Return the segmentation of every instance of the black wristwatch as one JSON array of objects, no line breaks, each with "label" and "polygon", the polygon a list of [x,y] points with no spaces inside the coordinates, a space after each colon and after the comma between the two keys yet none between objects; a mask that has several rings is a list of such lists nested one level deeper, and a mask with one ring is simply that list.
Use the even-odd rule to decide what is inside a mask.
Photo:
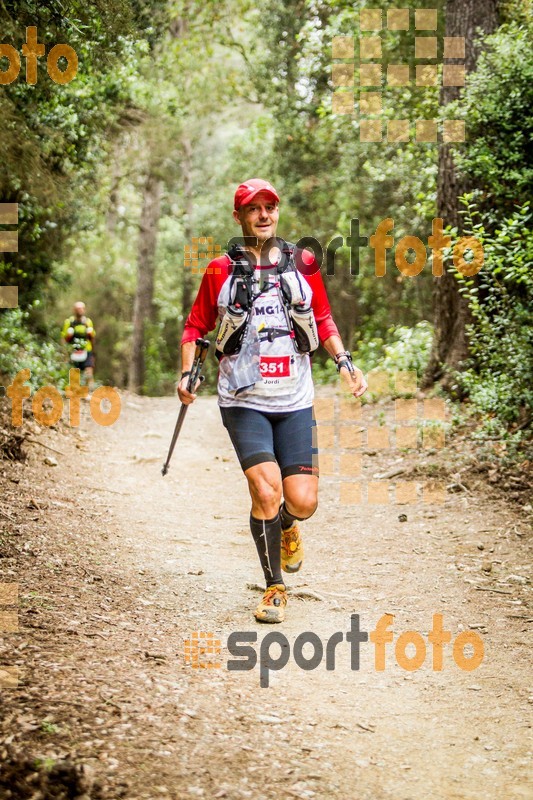
[{"label": "black wristwatch", "polygon": [[175,386],[177,390],[180,384],[183,379],[183,378],[187,377],[191,374],[191,370],[186,370],[188,371],[183,371],[180,378],[176,381]]},{"label": "black wristwatch", "polygon": [[334,359],[338,373],[343,366],[350,372],[354,372],[355,369],[350,351],[342,351],[334,356]]}]

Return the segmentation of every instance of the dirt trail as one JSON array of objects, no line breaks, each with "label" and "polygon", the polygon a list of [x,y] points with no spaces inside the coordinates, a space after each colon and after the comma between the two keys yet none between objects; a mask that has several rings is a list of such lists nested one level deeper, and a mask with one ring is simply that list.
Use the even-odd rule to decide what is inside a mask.
[{"label": "dirt trail", "polygon": [[[174,399],[125,398],[121,417],[112,428],[97,427],[85,414],[80,435],[41,433],[40,440],[61,451],[56,467],[42,465],[46,450],[32,446],[29,466],[8,466],[0,481],[11,519],[2,518],[2,581],[21,581],[20,632],[4,635],[0,662],[21,668],[20,688],[5,690],[4,745],[49,759],[71,758],[86,763],[103,786],[102,796],[149,800],[156,798],[303,798],[424,800],[428,798],[532,798],[528,634],[531,621],[525,528],[514,512],[491,500],[484,486],[447,495],[444,505],[339,505],[337,480],[321,477],[320,509],[304,526],[306,557],[304,570],[287,581],[295,591],[316,593],[321,599],[292,597],[283,626],[259,626],[251,613],[260,596],[250,585],[263,579],[247,523],[249,508],[246,487],[213,398],[201,398],[189,412],[168,476],[159,474],[178,409]],[[415,630],[427,637],[434,613],[442,613],[453,640],[461,630],[474,629],[484,642],[485,659],[477,671],[463,671],[454,663],[451,644],[445,645],[443,671],[433,671],[430,646],[423,667],[410,673],[395,663],[395,642],[402,631]],[[363,630],[372,631],[381,615],[393,614],[394,643],[386,645],[386,669],[374,669],[374,644],[362,643],[360,670],[350,669],[350,646],[345,640],[337,645],[335,671],[326,671],[325,660],[313,671],[300,670],[292,655],[294,639],[309,630],[326,642],[334,633],[349,631],[351,614],[359,614]],[[285,669],[270,673],[268,688],[260,688],[259,666],[249,671],[227,671],[227,637],[234,631],[258,633],[257,653],[265,636],[275,631],[288,638],[292,654]],[[195,631],[212,632],[222,643],[221,668],[194,668],[184,661],[184,641]],[[400,463],[412,467],[417,457],[386,452],[363,456],[364,475],[382,474]],[[367,413],[391,413],[388,406]]]}]

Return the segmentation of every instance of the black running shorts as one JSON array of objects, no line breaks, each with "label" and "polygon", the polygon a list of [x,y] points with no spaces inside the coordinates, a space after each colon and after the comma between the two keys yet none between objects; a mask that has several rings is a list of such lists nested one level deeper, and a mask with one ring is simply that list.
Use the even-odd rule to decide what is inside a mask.
[{"label": "black running shorts", "polygon": [[316,445],[316,424],[312,407],[295,411],[278,413],[264,412],[237,406],[220,407],[223,423],[227,429],[243,470],[264,462],[277,462],[281,471],[282,478],[297,474],[318,476],[318,451]]}]

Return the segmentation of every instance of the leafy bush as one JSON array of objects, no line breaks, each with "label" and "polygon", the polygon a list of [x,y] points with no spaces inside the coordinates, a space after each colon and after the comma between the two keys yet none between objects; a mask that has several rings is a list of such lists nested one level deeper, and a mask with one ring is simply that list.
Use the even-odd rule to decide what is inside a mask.
[{"label": "leafy bush", "polygon": [[[374,338],[361,341],[353,355],[354,363],[366,374],[374,370],[385,371],[389,376],[389,388],[391,393],[395,393],[395,377],[398,372],[416,371],[419,380],[425,371],[430,352],[433,334],[432,325],[426,321],[421,321],[413,327],[401,326],[390,328],[388,332],[390,339],[389,343],[385,343],[381,338]],[[313,363],[313,376],[316,382],[320,384],[335,382],[337,373],[334,363],[330,358],[325,364]]]},{"label": "leafy bush", "polygon": [[337,372],[336,367],[332,359],[329,357],[327,361],[323,362],[316,360],[312,362],[312,370],[314,382],[319,385],[334,384],[337,380]]},{"label": "leafy bush", "polygon": [[143,389],[144,394],[150,396],[158,396],[168,394],[172,394],[174,389],[174,383],[177,378],[177,374],[176,370],[167,370],[164,363],[163,352],[166,346],[163,336],[164,323],[160,322],[158,323],[147,323],[145,327],[145,377]]},{"label": "leafy bush", "polygon": [[531,324],[531,308],[533,301],[533,244],[532,215],[528,203],[498,223],[491,214],[478,215],[473,203],[468,203],[466,216],[473,234],[483,244],[485,261],[477,280],[459,277],[460,291],[468,297],[472,320],[467,329],[472,357],[466,371],[458,376],[458,381],[467,391],[474,409],[483,416],[486,433],[503,435],[506,427],[512,426],[527,427],[533,402],[533,328]]},{"label": "leafy bush", "polygon": [[467,121],[468,139],[465,146],[457,147],[456,160],[461,170],[469,176],[471,183],[484,190],[486,203],[510,206],[524,202],[530,197],[533,180],[533,164],[528,134],[533,124],[533,50],[531,46],[531,26],[512,24],[502,26],[496,33],[484,39],[484,50],[479,59],[476,70],[469,78],[463,98],[449,113],[459,111]]},{"label": "leafy bush", "polygon": [[384,346],[385,357],[380,367],[391,374],[401,371],[416,371],[419,379],[427,367],[433,336],[433,327],[428,321],[421,321],[413,327],[399,326],[393,331],[393,343]]},{"label": "leafy bush", "polygon": [[0,313],[0,381],[7,384],[21,370],[27,368],[31,371],[30,383],[34,390],[43,385],[51,384],[61,390],[68,382],[68,366],[63,355],[59,344],[51,339],[45,340],[30,332],[27,328],[27,320],[30,315],[30,311],[23,311],[21,307]]},{"label": "leafy bush", "polygon": [[518,20],[503,26],[494,34],[486,38],[475,73],[471,74],[461,102],[448,108],[449,112],[463,114],[467,122],[468,140],[456,149],[455,158],[460,170],[478,190],[463,199],[466,230],[482,242],[485,258],[483,268],[475,279],[456,275],[461,291],[468,299],[471,315],[468,331],[471,358],[465,371],[457,375],[457,381],[469,397],[472,410],[481,422],[473,436],[482,440],[501,440],[499,454],[506,458],[523,457],[531,423],[531,408],[533,397],[533,334],[530,311],[533,292],[533,234],[531,230],[532,216],[528,202],[533,182],[533,163],[527,135],[532,123],[533,93],[533,52],[530,45],[531,23],[520,13]]}]

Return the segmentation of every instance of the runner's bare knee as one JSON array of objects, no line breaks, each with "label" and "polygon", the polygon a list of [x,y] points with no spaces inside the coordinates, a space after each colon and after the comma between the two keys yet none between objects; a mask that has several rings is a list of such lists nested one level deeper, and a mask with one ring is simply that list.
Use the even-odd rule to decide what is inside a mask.
[{"label": "runner's bare knee", "polygon": [[287,487],[289,491],[285,491],[285,502],[289,513],[301,519],[306,519],[312,516],[315,512],[318,505],[317,492],[315,487],[311,486],[302,487],[295,490],[294,487]]},{"label": "runner's bare knee", "polygon": [[281,499],[281,481],[275,479],[271,477],[259,476],[254,476],[254,478],[249,478],[249,487],[254,507],[258,507],[267,519],[272,519],[277,513]]}]

